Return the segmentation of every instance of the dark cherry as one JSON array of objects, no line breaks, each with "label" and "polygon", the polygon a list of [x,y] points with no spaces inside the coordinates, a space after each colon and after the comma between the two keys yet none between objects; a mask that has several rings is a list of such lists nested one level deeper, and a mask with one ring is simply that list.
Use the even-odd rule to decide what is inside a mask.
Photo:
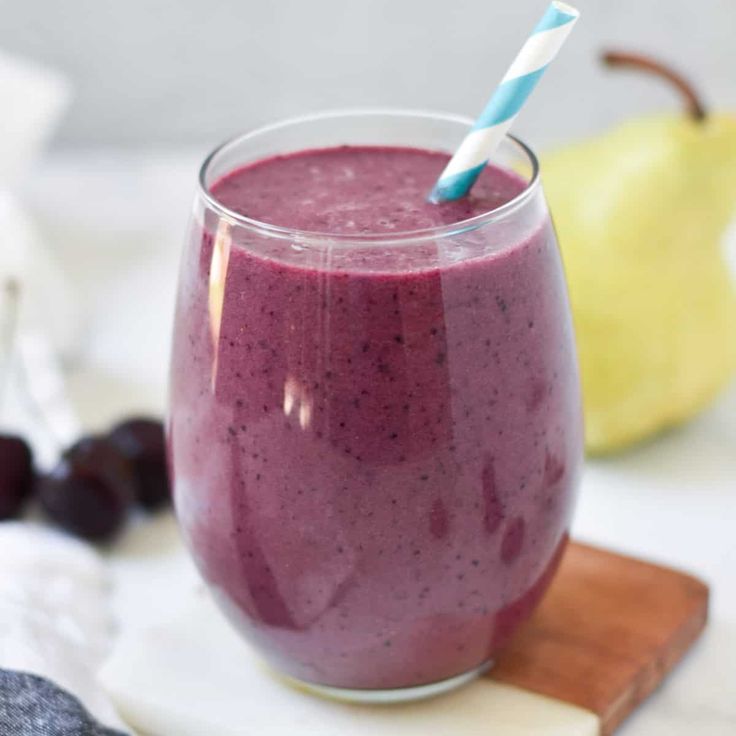
[{"label": "dark cherry", "polygon": [[79,441],[66,452],[53,472],[39,479],[38,486],[39,501],[51,519],[73,534],[95,541],[108,541],[122,528],[134,497],[134,480],[130,463],[107,437],[88,437]]},{"label": "dark cherry", "polygon": [[20,437],[1,434],[0,439],[0,520],[12,518],[18,514],[31,491],[33,478],[32,461],[32,453],[27,443]]},{"label": "dark cherry", "polygon": [[136,483],[136,498],[145,509],[154,510],[167,504],[171,497],[166,458],[166,447],[163,423],[150,418],[136,417],[124,421],[114,427],[109,436],[118,449],[131,463]]}]

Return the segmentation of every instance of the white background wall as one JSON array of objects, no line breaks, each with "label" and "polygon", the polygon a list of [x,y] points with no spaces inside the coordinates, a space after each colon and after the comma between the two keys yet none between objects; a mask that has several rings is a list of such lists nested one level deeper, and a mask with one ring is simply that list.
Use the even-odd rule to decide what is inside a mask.
[{"label": "white background wall", "polygon": [[[72,78],[77,94],[56,142],[62,145],[207,145],[254,124],[322,108],[363,105],[386,105],[441,109],[474,114],[480,109],[514,53],[545,7],[546,0],[97,0],[0,0],[0,48],[21,53],[62,69]],[[568,44],[520,118],[516,130],[537,145],[569,138],[639,111],[676,107],[677,101],[665,87],[625,73],[605,73],[596,62],[596,53],[604,44],[646,50],[671,60],[700,84],[707,100],[736,110],[736,0],[576,0],[583,16]]]}]

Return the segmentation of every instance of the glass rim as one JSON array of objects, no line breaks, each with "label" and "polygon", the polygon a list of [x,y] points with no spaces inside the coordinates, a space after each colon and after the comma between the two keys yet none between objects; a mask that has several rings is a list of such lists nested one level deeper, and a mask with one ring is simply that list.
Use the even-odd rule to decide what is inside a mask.
[{"label": "glass rim", "polygon": [[398,108],[347,108],[305,114],[284,119],[249,130],[231,137],[221,143],[208,154],[200,167],[197,182],[197,193],[204,201],[207,207],[234,225],[241,226],[260,234],[283,239],[295,240],[301,244],[374,244],[403,244],[421,242],[465,233],[507,218],[523,206],[539,188],[540,166],[536,155],[530,147],[519,138],[509,133],[505,134],[503,140],[510,142],[531,164],[531,175],[524,188],[509,201],[489,211],[453,223],[412,230],[376,233],[333,233],[326,231],[314,231],[276,225],[243,215],[225,206],[208,189],[206,178],[217,156],[230,147],[265,134],[298,124],[352,117],[389,116],[459,123],[470,128],[474,121],[467,116],[450,113]]}]

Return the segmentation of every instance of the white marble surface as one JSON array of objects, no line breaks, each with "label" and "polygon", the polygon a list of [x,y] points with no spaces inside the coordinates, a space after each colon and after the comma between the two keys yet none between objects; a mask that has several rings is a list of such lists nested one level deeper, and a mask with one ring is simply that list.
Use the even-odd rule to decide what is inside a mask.
[{"label": "white marble surface", "polygon": [[[178,258],[193,190],[199,151],[134,154],[100,152],[50,157],[26,184],[25,199],[71,275],[86,317],[80,353],[68,370],[70,390],[86,425],[97,428],[135,408],[160,411],[164,403],[169,333]],[[622,736],[727,736],[736,733],[736,389],[734,385],[714,407],[689,425],[619,458],[587,463],[574,531],[578,538],[689,570],[707,580],[713,587],[712,618],[705,636],[661,689],[621,729]],[[193,582],[193,573],[179,546],[173,521],[167,516],[135,525],[111,554],[118,580],[116,600],[121,629],[130,631],[166,614]]]},{"label": "white marble surface", "polygon": [[121,639],[98,675],[124,719],[153,736],[284,736],[289,733],[310,736],[491,736],[598,736],[601,727],[598,717],[589,711],[482,677],[440,697],[421,701],[383,706],[340,703],[288,686],[264,667],[259,657],[218,612],[208,594],[201,589],[188,596],[173,619]]}]

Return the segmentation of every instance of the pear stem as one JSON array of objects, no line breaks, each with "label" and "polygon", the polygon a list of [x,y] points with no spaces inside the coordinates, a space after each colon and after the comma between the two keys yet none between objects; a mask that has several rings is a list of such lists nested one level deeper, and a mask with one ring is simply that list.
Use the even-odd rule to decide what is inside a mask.
[{"label": "pear stem", "polygon": [[688,114],[695,122],[702,122],[706,116],[705,108],[700,98],[691,84],[682,76],[667,65],[647,56],[634,53],[611,51],[602,53],[602,61],[609,67],[626,67],[656,75],[670,82],[681,94],[684,100]]}]

